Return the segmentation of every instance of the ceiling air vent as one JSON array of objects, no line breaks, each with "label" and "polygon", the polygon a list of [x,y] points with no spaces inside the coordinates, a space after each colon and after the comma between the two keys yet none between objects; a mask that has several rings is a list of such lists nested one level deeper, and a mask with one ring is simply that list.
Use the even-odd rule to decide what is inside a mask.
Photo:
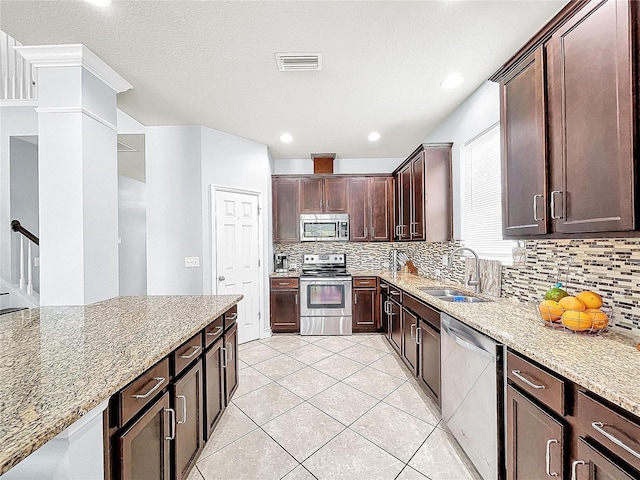
[{"label": "ceiling air vent", "polygon": [[117,145],[117,151],[120,152],[137,152],[138,150],[118,140]]},{"label": "ceiling air vent", "polygon": [[322,70],[322,53],[275,53],[278,70],[283,71],[299,71]]}]

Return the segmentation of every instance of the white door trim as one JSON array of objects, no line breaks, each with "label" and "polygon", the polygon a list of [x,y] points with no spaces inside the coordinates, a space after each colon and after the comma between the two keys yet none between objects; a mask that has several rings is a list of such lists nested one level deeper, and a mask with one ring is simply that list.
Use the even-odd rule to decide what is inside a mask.
[{"label": "white door trim", "polygon": [[260,321],[260,338],[265,338],[262,336],[268,329],[269,331],[266,336],[270,336],[270,323],[267,318],[269,312],[264,300],[264,271],[265,266],[264,251],[264,237],[263,233],[264,223],[264,219],[263,196],[261,192],[257,191],[219,185],[214,184],[210,184],[209,193],[209,204],[210,242],[208,246],[211,266],[211,294],[217,294],[217,258],[215,253],[216,237],[216,192],[223,192],[245,194],[257,197],[257,203],[260,213],[258,217],[258,257],[260,264],[258,268],[259,276],[258,283],[259,289]]}]

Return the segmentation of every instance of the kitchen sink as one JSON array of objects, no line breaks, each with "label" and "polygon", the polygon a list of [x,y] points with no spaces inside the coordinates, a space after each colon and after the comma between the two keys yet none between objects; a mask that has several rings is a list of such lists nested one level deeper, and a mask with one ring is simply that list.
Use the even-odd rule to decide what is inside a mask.
[{"label": "kitchen sink", "polygon": [[418,288],[422,291],[430,295],[438,297],[447,296],[467,296],[470,294],[458,290],[450,289],[440,289]]},{"label": "kitchen sink", "polygon": [[450,302],[473,303],[478,303],[487,302],[491,301],[482,298],[466,295],[461,296],[435,296],[440,300]]}]

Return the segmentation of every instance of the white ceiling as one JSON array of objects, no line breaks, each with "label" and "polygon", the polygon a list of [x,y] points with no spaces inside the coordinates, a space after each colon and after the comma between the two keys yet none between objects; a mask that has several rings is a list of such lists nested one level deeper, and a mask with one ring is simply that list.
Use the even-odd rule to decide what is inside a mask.
[{"label": "white ceiling", "polygon": [[[0,1],[0,28],[24,44],[84,43],[135,87],[119,96],[118,107],[145,125],[200,124],[269,145],[274,158],[308,158],[310,153],[335,152],[340,158],[405,157],[460,103],[514,53],[532,34],[568,2],[564,0],[492,1],[287,1],[231,2],[209,1],[115,1],[109,8],[102,9],[80,1]],[[279,72],[276,66],[274,52],[322,52],[324,70],[309,72]],[[453,71],[466,77],[463,85],[454,90],[442,90],[438,84]],[[291,144],[282,144],[278,138],[286,131],[295,137]],[[383,136],[377,143],[370,143],[366,136],[376,130]]]}]

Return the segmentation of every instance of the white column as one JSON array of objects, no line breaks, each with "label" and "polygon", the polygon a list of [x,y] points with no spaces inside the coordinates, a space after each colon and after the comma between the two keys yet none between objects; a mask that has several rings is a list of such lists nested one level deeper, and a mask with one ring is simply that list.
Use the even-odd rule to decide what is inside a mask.
[{"label": "white column", "polygon": [[39,165],[40,305],[82,305],[118,296],[118,215],[116,109],[116,94],[132,87],[128,83],[92,52],[82,45],[54,45],[50,46],[20,46],[15,49],[38,69],[38,130],[39,142],[38,157]]}]

